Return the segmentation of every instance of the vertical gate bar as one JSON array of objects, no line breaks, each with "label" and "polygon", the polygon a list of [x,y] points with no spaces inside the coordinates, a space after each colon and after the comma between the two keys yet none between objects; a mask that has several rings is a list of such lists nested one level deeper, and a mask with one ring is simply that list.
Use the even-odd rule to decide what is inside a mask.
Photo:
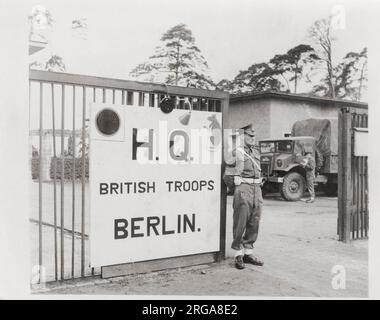
[{"label": "vertical gate bar", "polygon": [[193,97],[192,100],[192,106],[193,110],[198,110],[198,99],[195,97]]},{"label": "vertical gate bar", "polygon": [[343,232],[343,242],[350,242],[351,238],[352,212],[351,207],[352,191],[351,184],[352,186],[351,152],[352,142],[351,135],[352,121],[351,114],[349,108],[344,108],[343,115],[344,128],[343,133],[344,154],[343,157],[343,177],[344,183],[343,198],[344,216],[343,225],[344,223]]},{"label": "vertical gate bar", "polygon": [[356,207],[354,223],[354,231],[356,235],[355,239],[356,238],[358,238],[359,224],[359,209],[360,211],[359,204],[360,201],[359,196],[360,192],[359,185],[359,158],[354,156],[352,156],[354,161],[354,165],[352,169],[352,180],[353,180],[352,184],[354,188],[355,192],[355,196],[353,197],[355,200],[355,207]]},{"label": "vertical gate bar", "polygon": [[344,211],[343,200],[344,181],[343,176],[343,153],[344,155],[343,136],[344,127],[343,118],[343,112],[341,108],[338,112],[338,207],[337,228],[337,232],[339,241],[343,241],[343,215]]},{"label": "vertical gate bar", "polygon": [[[361,236],[363,239],[364,235],[364,211],[365,201],[364,196],[365,198],[364,183],[364,177],[365,179],[364,172],[364,157],[362,156],[360,160],[361,162],[361,172],[360,170],[361,176],[361,180],[360,178],[361,184],[361,209],[360,213],[361,217]],[[361,122],[361,127],[365,127],[365,115],[362,115]]]},{"label": "vertical gate bar", "polygon": [[364,197],[365,196],[364,191],[364,157],[361,157],[360,161],[361,161],[361,200],[361,209],[360,213],[361,223],[361,238],[365,237],[364,236]]},{"label": "vertical gate bar", "polygon": [[358,209],[357,213],[358,217],[357,216],[358,226],[358,231],[357,229],[358,238],[362,237],[361,236],[360,233],[362,220],[361,219],[361,209],[362,211],[361,204],[361,196],[362,192],[361,177],[361,157],[357,157],[357,163],[358,161],[357,169],[356,173],[358,181]]},{"label": "vertical gate bar", "polygon": [[[359,159],[360,163],[359,177],[360,181],[360,220],[360,237],[363,238],[363,233],[364,235],[363,228],[363,195],[364,197],[363,190],[363,158],[361,155]],[[360,126],[363,127],[363,122],[364,118],[365,117],[361,116],[361,121]]]},{"label": "vertical gate bar", "polygon": [[[351,213],[353,214],[352,226],[352,235],[353,239],[355,239],[356,233],[355,234],[356,228],[356,222],[357,204],[357,177],[355,173],[356,164],[357,164],[356,158],[352,154],[351,157],[348,153],[348,155],[352,160],[352,170],[351,174],[352,178],[352,193],[353,191],[352,198],[352,202],[353,208],[356,207],[355,211]],[[351,116],[351,120],[353,128],[354,127],[356,127],[356,117],[354,112]]]},{"label": "vertical gate bar", "polygon": [[[364,223],[365,225],[364,232],[366,238],[368,235],[367,230],[368,232],[368,161],[368,156],[364,157]],[[365,127],[368,128],[368,114],[365,114],[364,119],[365,119],[364,124],[365,122]]]},{"label": "vertical gate bar", "polygon": [[112,103],[115,104],[115,90],[114,88],[112,92],[113,94],[112,99]]},{"label": "vertical gate bar", "polygon": [[[219,261],[225,259],[226,255],[226,227],[227,205],[227,192],[226,185],[221,178],[221,182],[220,209],[220,228],[219,233],[220,231],[219,246],[219,253],[217,258]],[[229,110],[229,98],[224,98],[222,101],[222,107],[221,105],[222,111],[222,148],[221,153],[222,151],[221,177],[222,177],[225,169],[224,154],[224,129],[229,127],[228,119],[227,117]]]},{"label": "vertical gate bar", "polygon": [[155,95],[151,93],[149,93],[149,107],[154,107],[154,99]]},{"label": "vertical gate bar", "polygon": [[[355,238],[359,238],[360,224],[359,226],[360,210],[360,157],[356,156],[353,157],[356,159],[356,165],[354,169],[354,173],[356,177],[357,183],[356,190],[357,188],[357,195],[356,200],[357,198],[356,209],[356,229],[357,237]],[[355,127],[360,127],[360,116],[359,114],[355,114]]]},{"label": "vertical gate bar", "polygon": [[72,269],[71,275],[73,279],[74,277],[75,253],[75,236],[74,238],[75,230],[75,186],[76,172],[76,168],[75,159],[76,155],[75,151],[76,147],[75,121],[75,85],[73,85],[73,124],[72,122],[73,128],[72,132],[73,138],[72,142],[73,140],[72,163],[73,161],[72,168],[72,261],[71,265]]},{"label": "vertical gate bar", "polygon": [[[361,201],[362,188],[361,179],[361,157],[357,157],[357,160],[358,164],[356,169],[356,173],[358,182],[358,204],[357,219],[358,223],[357,230],[357,238],[361,238],[361,227],[362,223],[361,214],[362,207],[361,206],[362,202]],[[357,116],[357,127],[361,127],[362,123],[362,117],[359,113]]]},{"label": "vertical gate bar", "polygon": [[128,90],[126,93],[126,105],[130,105],[130,93]]},{"label": "vertical gate bar", "polygon": [[122,100],[121,104],[124,105],[125,103],[125,91],[126,90],[122,89]]},{"label": "vertical gate bar", "polygon": [[57,227],[57,198],[56,185],[57,165],[56,144],[55,111],[54,83],[51,83],[52,106],[52,118],[53,140],[53,175],[54,175],[53,180],[53,195],[54,209],[53,207],[54,215],[54,251],[55,271],[55,281],[59,280],[58,279],[58,250]]},{"label": "vertical gate bar", "polygon": [[[360,188],[359,181],[359,161],[358,157],[357,157],[352,154],[350,156],[353,160],[352,173],[352,177],[353,181],[352,184],[355,191],[355,194],[353,195],[353,199],[355,199],[356,210],[354,213],[354,218],[353,220],[354,224],[353,231],[354,239],[357,239],[359,236],[359,209],[360,211],[359,202]],[[353,127],[357,127],[358,125],[358,115],[354,112],[352,123],[353,123]]]},{"label": "vertical gate bar", "polygon": [[106,90],[107,89],[103,88],[102,93],[102,102],[105,103],[106,103]]},{"label": "vertical gate bar", "polygon": [[368,207],[368,157],[365,157],[365,236],[368,237],[368,220],[369,216]]},{"label": "vertical gate bar", "polygon": [[355,215],[356,221],[356,238],[359,238],[360,222],[360,176],[360,157],[353,157],[355,158],[355,162],[354,173],[353,173],[356,177],[356,211]]},{"label": "vertical gate bar", "polygon": [[205,109],[209,112],[215,111],[213,109],[213,100],[209,99],[206,99],[206,108],[208,109]]},{"label": "vertical gate bar", "polygon": [[[83,98],[82,121],[82,155],[81,153],[82,158],[82,162],[81,183],[82,183],[81,188],[81,241],[81,276],[84,277],[85,255],[85,237],[84,239],[85,231],[85,168],[86,164],[85,157],[85,133],[86,135],[85,129],[86,107],[86,88],[87,87],[83,86]],[[95,103],[95,87],[94,90],[94,94],[93,98]]]},{"label": "vertical gate bar", "polygon": [[93,91],[93,102],[96,102],[96,89],[94,86]]},{"label": "vertical gate bar", "polygon": [[38,283],[41,283],[41,270],[43,261],[42,252],[42,216],[42,178],[41,180],[42,174],[42,149],[43,139],[42,141],[43,133],[43,84],[44,83],[40,82],[40,108],[39,113],[40,111],[39,124],[39,165],[38,169],[39,175],[38,173],[39,181],[38,179],[39,191],[39,223],[38,227],[39,241],[39,278]]},{"label": "vertical gate bar", "polygon": [[221,112],[221,109],[220,100],[215,100],[215,106],[216,104],[215,109],[216,112]]},{"label": "vertical gate bar", "polygon": [[64,278],[64,185],[65,171],[64,164],[65,166],[64,147],[64,119],[65,113],[64,115],[65,109],[65,86],[66,85],[62,84],[61,111],[61,200],[61,236],[61,280],[65,279]]}]

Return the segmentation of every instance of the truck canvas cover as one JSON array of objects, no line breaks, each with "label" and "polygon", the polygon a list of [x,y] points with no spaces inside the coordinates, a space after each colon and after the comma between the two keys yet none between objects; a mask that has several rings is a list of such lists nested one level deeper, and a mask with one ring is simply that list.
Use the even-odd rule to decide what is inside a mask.
[{"label": "truck canvas cover", "polygon": [[[328,166],[328,171],[337,171],[337,166],[335,163],[337,159],[338,149],[338,118],[326,118],[320,119],[316,118],[312,118],[295,122],[292,128],[291,134],[293,137],[300,136],[310,136],[314,137],[316,142],[316,146],[323,157],[326,160],[329,159],[328,162],[334,161],[334,164],[330,163]],[[325,160],[325,168],[326,169],[327,164]]]}]

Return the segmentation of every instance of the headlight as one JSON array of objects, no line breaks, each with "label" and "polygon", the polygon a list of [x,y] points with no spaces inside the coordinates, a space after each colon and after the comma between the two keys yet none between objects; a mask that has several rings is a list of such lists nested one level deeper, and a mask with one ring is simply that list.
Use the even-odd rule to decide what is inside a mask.
[{"label": "headlight", "polygon": [[276,162],[277,166],[280,167],[283,165],[283,161],[280,159],[279,158]]}]

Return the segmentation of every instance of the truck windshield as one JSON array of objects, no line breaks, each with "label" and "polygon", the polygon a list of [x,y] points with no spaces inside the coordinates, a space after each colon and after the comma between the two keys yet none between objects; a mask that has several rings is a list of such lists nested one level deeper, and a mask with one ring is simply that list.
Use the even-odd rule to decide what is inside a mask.
[{"label": "truck windshield", "polygon": [[260,145],[260,151],[262,154],[265,153],[271,153],[275,152],[275,146],[274,142],[261,142]]},{"label": "truck windshield", "polygon": [[292,141],[277,141],[276,144],[276,152],[292,153]]}]

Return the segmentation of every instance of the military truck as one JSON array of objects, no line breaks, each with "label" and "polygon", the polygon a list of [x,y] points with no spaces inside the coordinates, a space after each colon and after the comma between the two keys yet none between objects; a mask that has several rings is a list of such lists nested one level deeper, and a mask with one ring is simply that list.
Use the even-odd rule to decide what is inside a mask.
[{"label": "military truck", "polygon": [[306,174],[305,169],[299,165],[307,152],[311,152],[316,160],[316,178],[315,182],[317,189],[324,191],[327,196],[336,196],[337,192],[338,154],[338,134],[337,119],[316,119],[314,118],[295,122],[292,128],[290,137],[277,139],[265,139],[259,141],[261,156],[261,163],[262,175],[264,179],[263,193],[279,191],[283,198],[289,201],[297,201],[302,197],[306,189]]}]

